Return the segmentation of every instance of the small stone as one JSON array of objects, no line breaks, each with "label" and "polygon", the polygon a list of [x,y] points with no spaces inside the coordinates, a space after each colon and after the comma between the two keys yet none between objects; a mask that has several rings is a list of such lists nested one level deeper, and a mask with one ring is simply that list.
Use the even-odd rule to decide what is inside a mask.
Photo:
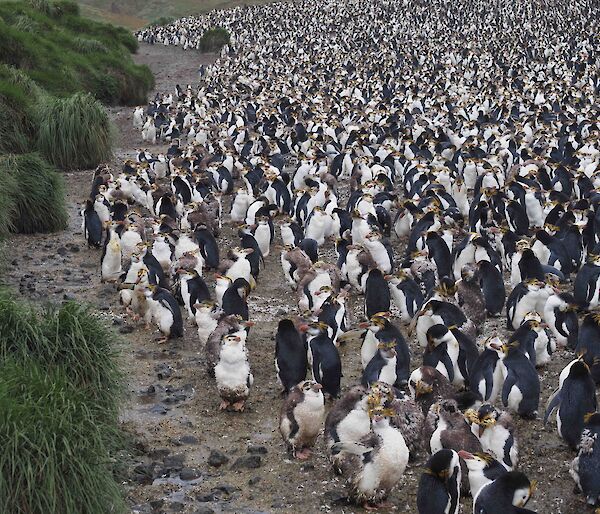
[{"label": "small stone", "polygon": [[201,506],[194,511],[193,514],[215,514],[215,511],[211,508],[207,506]]},{"label": "small stone", "polygon": [[315,468],[314,464],[310,463],[306,463],[301,466],[300,469],[303,472],[308,472],[314,470]]},{"label": "small stone", "polygon": [[260,476],[256,476],[250,479],[249,479],[248,483],[250,486],[254,486],[255,485],[261,481],[261,477]]},{"label": "small stone", "polygon": [[169,505],[169,507],[170,511],[175,512],[182,512],[184,508],[184,504],[180,502],[171,502]]},{"label": "small stone", "polygon": [[185,481],[188,481],[196,479],[200,477],[201,475],[200,471],[196,469],[192,468],[185,467],[181,470],[180,474],[180,478]]},{"label": "small stone", "polygon": [[65,293],[63,296],[63,299],[66,301],[75,301],[76,299],[76,298],[73,294],[69,293]]},{"label": "small stone", "polygon": [[237,458],[231,468],[235,470],[244,468],[251,469],[255,469],[259,468],[262,464],[262,458],[258,455],[253,454],[246,456]]},{"label": "small stone", "polygon": [[68,253],[68,251],[66,247],[59,247],[57,250],[57,254],[61,256],[66,256]]},{"label": "small stone", "polygon": [[247,449],[247,453],[254,454],[266,455],[268,451],[266,447],[261,445],[249,445]]},{"label": "small stone", "polygon": [[164,406],[160,404],[155,404],[150,410],[151,413],[156,414],[165,415],[168,411],[168,409]]},{"label": "small stone", "polygon": [[132,514],[152,514],[154,510],[150,504],[140,504],[138,505],[134,505],[132,508]]},{"label": "small stone", "polygon": [[198,444],[198,438],[194,436],[190,435],[183,435],[178,441],[182,444]]},{"label": "small stone", "polygon": [[118,331],[122,334],[129,334],[133,332],[134,332],[135,328],[133,325],[124,325],[120,327]]},{"label": "small stone", "polygon": [[208,464],[213,467],[219,467],[225,464],[229,461],[229,457],[228,457],[223,453],[218,450],[211,450],[208,460]]},{"label": "small stone", "polygon": [[164,466],[172,470],[177,471],[181,470],[183,467],[183,463],[185,459],[185,456],[181,454],[174,454],[170,455],[164,459]]},{"label": "small stone", "polygon": [[140,463],[133,470],[131,478],[134,481],[141,484],[151,484],[153,477],[153,466],[151,465]]},{"label": "small stone", "polygon": [[325,501],[331,504],[339,504],[343,503],[347,500],[347,496],[343,493],[339,491],[328,491],[323,494],[323,499],[324,497]]}]

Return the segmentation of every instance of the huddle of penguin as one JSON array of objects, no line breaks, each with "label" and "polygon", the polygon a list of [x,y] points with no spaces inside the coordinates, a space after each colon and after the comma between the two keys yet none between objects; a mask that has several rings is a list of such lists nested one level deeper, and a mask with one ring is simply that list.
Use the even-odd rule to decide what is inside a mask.
[{"label": "huddle of penguin", "polygon": [[101,166],[95,173],[91,194],[82,209],[84,235],[90,247],[102,249],[101,280],[116,284],[121,303],[132,318],[156,326],[164,341],[182,337],[192,326],[225,410],[242,412],[255,384],[249,357],[254,339],[248,297],[261,287],[259,277],[275,253],[281,288],[290,292],[298,311],[274,322],[274,370],[284,392],[278,428],[290,456],[304,461],[322,448],[347,487],[349,501],[367,508],[382,507],[408,468],[426,459],[418,486],[417,505],[419,514],[459,513],[462,496],[472,496],[474,514],[523,512],[537,484],[519,469],[519,439],[514,418],[535,419],[540,411],[540,373],[557,357],[570,360],[546,409],[546,422],[556,412],[557,434],[577,453],[570,471],[588,504],[600,506],[600,448],[596,448],[600,419],[596,411],[595,387],[600,381],[600,205],[599,40],[590,36],[598,30],[598,6],[508,2],[492,6],[476,1],[376,1],[311,0],[219,10],[139,31],[138,40],[195,50],[207,28],[226,27],[232,36],[213,64],[203,67],[198,82],[160,94],[132,114],[143,143],[165,145],[165,151],[140,150],[117,172]]}]

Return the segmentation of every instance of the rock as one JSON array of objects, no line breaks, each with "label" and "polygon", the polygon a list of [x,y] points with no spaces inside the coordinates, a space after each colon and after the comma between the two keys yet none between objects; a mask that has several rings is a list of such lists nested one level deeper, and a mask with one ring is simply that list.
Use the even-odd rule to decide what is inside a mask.
[{"label": "rock", "polygon": [[233,465],[230,468],[234,470],[246,468],[247,469],[256,469],[262,466],[262,460],[260,456],[255,454],[252,454],[247,456],[237,458]]},{"label": "rock", "polygon": [[194,511],[193,514],[215,514],[215,511],[211,508],[207,506],[201,506]]},{"label": "rock", "polygon": [[57,249],[57,254],[61,256],[65,256],[68,255],[69,252],[67,248],[62,246]]},{"label": "rock", "polygon": [[155,370],[157,373],[157,377],[161,380],[166,379],[171,377],[173,370],[169,365],[165,363],[162,363],[155,366]]},{"label": "rock", "polygon": [[168,409],[164,406],[160,404],[155,404],[150,410],[151,413],[156,414],[164,415],[167,413],[169,409]]},{"label": "rock", "polygon": [[260,482],[261,481],[261,477],[260,476],[256,476],[249,479],[248,484],[248,485],[253,486]]},{"label": "rock", "polygon": [[218,450],[212,450],[209,456],[208,460],[208,464],[213,467],[219,467],[225,464],[229,461],[229,457],[228,457],[223,453]]},{"label": "rock", "polygon": [[326,502],[332,504],[342,504],[347,502],[347,496],[342,491],[328,491],[323,494],[323,497]]},{"label": "rock", "polygon": [[198,440],[199,439],[194,436],[190,435],[183,435],[178,441],[182,444],[198,444]]},{"label": "rock", "polygon": [[162,499],[159,499],[155,500],[151,500],[150,503],[154,511],[158,511],[164,504],[164,500]]},{"label": "rock", "polygon": [[267,450],[266,446],[260,445],[249,445],[247,449],[247,453],[254,454],[259,454],[263,455],[267,454],[268,450]]},{"label": "rock", "polygon": [[310,463],[306,463],[301,466],[300,469],[303,472],[308,472],[314,470],[315,468],[314,464]]},{"label": "rock", "polygon": [[200,471],[194,468],[185,467],[181,470],[180,474],[180,478],[185,481],[188,481],[196,479],[200,477],[201,475]]},{"label": "rock", "polygon": [[167,456],[164,460],[164,466],[168,469],[174,471],[180,471],[183,467],[183,463],[185,459],[185,456],[181,454],[174,454]]},{"label": "rock", "polygon": [[171,502],[169,505],[169,507],[170,511],[175,512],[182,512],[184,508],[184,504],[180,502]]},{"label": "rock", "polygon": [[135,328],[133,325],[124,325],[120,327],[118,331],[122,334],[129,334],[133,332],[134,332]]},{"label": "rock", "polygon": [[76,299],[75,295],[74,295],[71,293],[66,293],[64,294],[63,295],[63,300],[68,301],[75,301]]},{"label": "rock", "polygon": [[153,479],[153,466],[149,464],[139,463],[133,470],[131,475],[131,479],[135,482],[142,484],[150,484]]},{"label": "rock", "polygon": [[150,504],[138,504],[140,505],[136,505],[132,506],[132,514],[152,514],[154,510]]}]

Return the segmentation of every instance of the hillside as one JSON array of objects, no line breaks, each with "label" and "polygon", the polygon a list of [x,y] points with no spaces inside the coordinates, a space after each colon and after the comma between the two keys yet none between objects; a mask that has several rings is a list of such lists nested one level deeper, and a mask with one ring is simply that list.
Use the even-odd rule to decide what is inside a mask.
[{"label": "hillside", "polygon": [[205,12],[218,8],[225,8],[243,4],[254,5],[252,4],[268,3],[268,0],[175,0],[168,2],[161,0],[151,0],[147,1],[137,0],[126,0],[119,2],[111,0],[80,0],[83,14],[93,19],[112,23],[133,29],[138,29],[162,17],[178,17]]}]

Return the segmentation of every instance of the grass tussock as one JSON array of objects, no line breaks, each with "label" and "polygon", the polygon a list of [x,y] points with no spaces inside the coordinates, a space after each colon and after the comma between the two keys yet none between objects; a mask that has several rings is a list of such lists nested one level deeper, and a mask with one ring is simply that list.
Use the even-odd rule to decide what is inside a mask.
[{"label": "grass tussock", "polygon": [[205,31],[200,40],[200,50],[203,52],[217,52],[230,42],[230,34],[226,29],[219,27],[212,28]]},{"label": "grass tussock", "polygon": [[0,204],[5,205],[0,211],[0,238],[5,237],[10,232],[26,233],[47,232],[54,232],[65,228],[68,220],[64,197],[64,183],[61,175],[37,154],[25,154],[21,155],[8,155],[0,156]]},{"label": "grass tussock", "polygon": [[117,417],[122,377],[113,345],[114,335],[102,322],[85,308],[73,303],[47,308],[39,313],[26,304],[12,300],[5,291],[0,296],[0,440],[4,441],[0,459],[0,496],[2,500],[1,513],[32,514],[54,512],[64,514],[89,514],[120,513],[125,510],[121,492],[115,477],[118,467],[115,457],[124,444]]},{"label": "grass tussock", "polygon": [[38,127],[37,140],[37,147],[50,162],[63,169],[72,168],[91,168],[111,157],[112,137],[113,133],[108,115],[103,106],[89,94],[78,94],[65,99],[47,97],[37,106],[36,119]]}]

